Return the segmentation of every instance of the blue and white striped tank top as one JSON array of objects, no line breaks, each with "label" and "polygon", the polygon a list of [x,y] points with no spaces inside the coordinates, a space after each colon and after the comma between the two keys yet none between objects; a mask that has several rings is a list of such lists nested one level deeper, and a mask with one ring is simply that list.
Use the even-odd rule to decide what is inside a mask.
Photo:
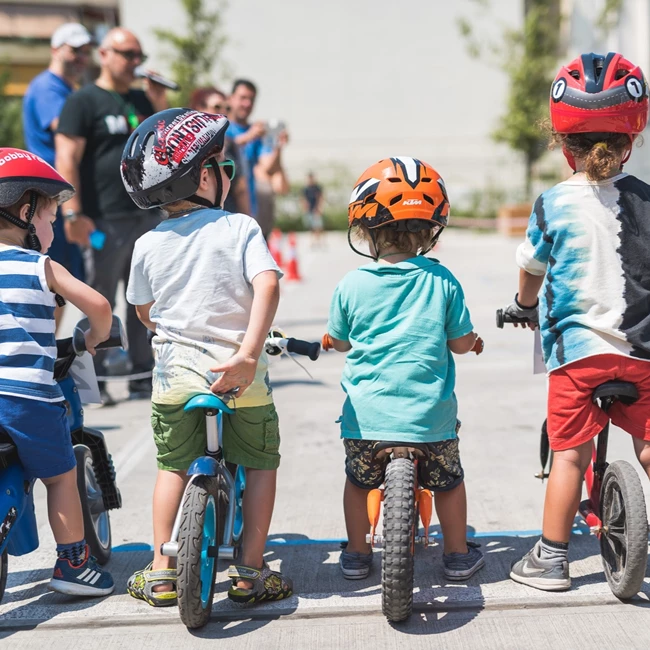
[{"label": "blue and white striped tank top", "polygon": [[45,264],[47,256],[17,247],[0,245],[0,394],[9,395],[49,402],[62,401],[63,397],[61,390],[52,377],[56,356],[55,323],[54,317],[55,295],[48,287],[45,275]]}]

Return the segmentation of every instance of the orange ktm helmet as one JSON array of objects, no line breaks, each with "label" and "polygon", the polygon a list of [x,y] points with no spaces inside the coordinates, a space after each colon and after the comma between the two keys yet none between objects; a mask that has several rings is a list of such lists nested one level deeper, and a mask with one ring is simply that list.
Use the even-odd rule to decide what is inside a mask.
[{"label": "orange ktm helmet", "polygon": [[434,230],[441,231],[448,223],[450,206],[444,182],[440,176],[430,165],[415,158],[407,157],[392,157],[381,160],[367,169],[358,179],[350,197],[348,212],[349,226],[361,224],[370,229],[381,227],[389,223],[410,220],[428,221]]}]

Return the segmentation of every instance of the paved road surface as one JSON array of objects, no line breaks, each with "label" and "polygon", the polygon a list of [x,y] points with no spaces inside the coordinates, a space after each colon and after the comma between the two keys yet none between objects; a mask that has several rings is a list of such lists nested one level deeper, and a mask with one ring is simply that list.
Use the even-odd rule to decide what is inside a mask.
[{"label": "paved road surface", "polygon": [[[380,550],[370,578],[356,582],[343,581],[338,569],[339,543],[345,536],[341,502],[343,482],[343,452],[335,424],[342,400],[339,379],[344,357],[334,353],[324,354],[317,363],[304,361],[313,379],[287,357],[275,360],[271,370],[283,439],[278,495],[267,553],[268,563],[293,577],[297,594],[287,601],[248,609],[237,608],[224,598],[227,582],[223,570],[219,575],[212,620],[204,630],[190,635],[179,622],[176,608],[155,610],[125,594],[126,577],[149,561],[151,538],[150,505],[156,469],[147,402],[124,402],[111,409],[87,409],[87,423],[105,430],[115,460],[125,507],[111,515],[115,551],[109,565],[119,585],[112,597],[101,600],[77,600],[48,592],[45,586],[51,571],[54,543],[47,527],[42,488],[36,493],[42,548],[26,557],[11,558],[7,594],[0,608],[0,640],[9,648],[85,648],[99,642],[102,648],[155,647],[177,642],[192,649],[218,638],[223,648],[396,648],[406,642],[414,647],[487,648],[587,648],[597,644],[618,648],[646,648],[650,640],[649,581],[633,604],[622,605],[612,597],[604,580],[596,540],[577,524],[571,547],[573,590],[564,594],[546,594],[511,582],[507,577],[509,564],[529,548],[540,526],[544,486],[532,476],[538,469],[538,431],[545,412],[545,378],[532,375],[532,338],[529,332],[495,329],[494,310],[510,300],[516,288],[515,241],[492,235],[448,232],[436,254],[462,281],[477,331],[485,338],[486,350],[482,357],[468,356],[458,359],[458,395],[462,422],[461,447],[469,498],[469,533],[483,544],[488,566],[464,585],[446,585],[441,571],[441,546],[417,550],[415,588],[416,613],[408,624],[392,627],[380,616]],[[327,250],[310,251],[307,240],[299,240],[303,283],[285,284],[277,323],[295,337],[318,340],[324,331],[331,293],[340,276],[359,263],[340,235],[329,235]],[[632,459],[631,441],[617,430],[612,434],[610,458]],[[125,386],[117,384],[114,393],[125,396]],[[642,481],[650,502],[649,481]],[[70,312],[67,327],[75,319]]]}]

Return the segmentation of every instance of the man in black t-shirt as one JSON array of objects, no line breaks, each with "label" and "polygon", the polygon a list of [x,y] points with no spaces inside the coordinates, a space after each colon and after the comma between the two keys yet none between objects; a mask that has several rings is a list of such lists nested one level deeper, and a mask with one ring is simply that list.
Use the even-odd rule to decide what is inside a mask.
[{"label": "man in black t-shirt", "polygon": [[[167,107],[165,88],[149,82],[146,91],[129,89],[135,77],[134,71],[146,58],[136,37],[127,30],[116,28],[109,32],[99,48],[101,71],[96,82],[85,86],[68,98],[61,113],[55,140],[57,169],[77,190],[77,195],[62,206],[68,240],[92,248],[93,269],[89,269],[88,280],[114,307],[118,282],[122,279],[126,288],[134,243],[138,237],[155,226],[161,217],[156,212],[139,210],[125,191],[120,175],[120,162],[123,149],[131,133],[145,118]],[[136,377],[128,383],[131,398],[147,398],[151,390],[150,372],[153,361],[144,326],[138,320],[133,307],[128,306],[126,323],[132,372]],[[94,358],[98,376],[104,374],[103,356],[99,354]],[[102,402],[109,404],[112,400],[101,381]],[[101,236],[90,236],[95,230],[104,235],[103,242]]]}]

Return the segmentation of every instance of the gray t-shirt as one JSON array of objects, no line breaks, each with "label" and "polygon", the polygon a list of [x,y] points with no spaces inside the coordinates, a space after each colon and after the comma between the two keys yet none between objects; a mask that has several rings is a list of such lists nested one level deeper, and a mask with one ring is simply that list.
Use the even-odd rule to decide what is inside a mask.
[{"label": "gray t-shirt", "polygon": [[[197,394],[208,392],[210,385],[215,379],[209,369],[227,360],[239,349],[248,326],[253,299],[252,280],[261,272],[274,271],[281,277],[282,273],[272,258],[258,225],[252,218],[242,214],[232,214],[219,210],[203,209],[184,216],[166,220],[138,239],[135,245],[127,291],[127,301],[135,306],[154,302],[149,316],[156,325],[156,335],[153,340],[156,363],[153,375],[153,402],[160,404],[180,404]],[[267,375],[267,359],[263,353],[253,383],[236,403],[238,407],[261,406],[273,402]]]}]

